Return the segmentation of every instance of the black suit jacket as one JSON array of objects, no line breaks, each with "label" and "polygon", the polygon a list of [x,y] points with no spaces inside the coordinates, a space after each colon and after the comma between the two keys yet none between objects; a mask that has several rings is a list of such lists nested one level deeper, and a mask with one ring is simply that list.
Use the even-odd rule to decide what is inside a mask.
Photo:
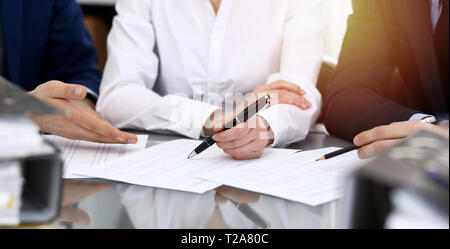
[{"label": "black suit jacket", "polygon": [[[354,13],[348,18],[348,27],[336,72],[333,78],[328,84],[325,94],[324,120],[330,133],[349,140],[359,133],[377,126],[400,121],[406,121],[414,114],[419,113],[434,114],[443,112],[448,114],[448,83],[442,83],[434,42],[434,36],[428,0],[353,0]],[[395,68],[399,70],[403,80],[400,85],[391,85],[391,77]]]}]

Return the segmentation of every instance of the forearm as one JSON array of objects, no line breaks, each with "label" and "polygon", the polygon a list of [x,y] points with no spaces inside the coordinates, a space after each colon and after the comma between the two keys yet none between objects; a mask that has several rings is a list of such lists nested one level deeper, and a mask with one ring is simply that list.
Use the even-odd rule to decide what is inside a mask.
[{"label": "forearm", "polygon": [[291,9],[292,13],[289,19],[286,23],[283,39],[283,49],[280,67],[280,72],[272,75],[268,78],[267,83],[269,84],[276,81],[281,80],[293,83],[299,86],[306,93],[303,97],[310,103],[309,109],[304,110],[292,105],[276,104],[259,114],[268,122],[274,135],[274,141],[272,146],[284,146],[304,139],[308,134],[310,129],[316,122],[320,113],[321,99],[321,95],[316,87],[325,47],[325,41],[324,34],[325,28],[321,13],[321,1],[313,2],[299,2],[293,5]]},{"label": "forearm", "polygon": [[43,81],[58,80],[67,83],[84,85],[95,94],[98,94],[101,77],[101,73],[97,66],[97,53],[87,30],[83,22],[83,16],[80,8],[75,1],[69,0],[63,0],[55,2],[53,11],[54,15],[49,34],[50,34],[47,46],[46,59],[46,65],[43,69],[42,76]]},{"label": "forearm", "polygon": [[201,136],[203,127],[205,123],[212,113],[219,109],[218,107],[190,99],[189,98],[175,95],[169,95],[162,97],[149,89],[141,86],[131,85],[126,85],[117,88],[101,96],[97,105],[97,109],[103,117],[119,128],[123,128],[142,129],[150,131],[168,131],[180,134],[188,137],[197,139]]},{"label": "forearm", "polygon": [[393,122],[399,122],[407,120],[417,112],[382,96],[377,93],[366,88],[354,88],[343,90],[328,99],[324,109],[324,120],[328,131],[333,135],[340,137],[349,141],[353,140],[354,136],[362,132],[381,125],[386,125]]}]

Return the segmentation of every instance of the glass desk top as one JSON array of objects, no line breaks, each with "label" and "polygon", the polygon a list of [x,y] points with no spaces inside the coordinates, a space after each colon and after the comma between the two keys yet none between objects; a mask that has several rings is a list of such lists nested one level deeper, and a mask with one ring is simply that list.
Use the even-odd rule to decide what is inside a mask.
[{"label": "glass desk top", "polygon": [[[173,229],[197,229],[208,228],[217,229],[221,228],[244,229],[262,228],[262,227],[295,229],[300,228],[335,228],[339,221],[340,213],[340,201],[335,201],[315,207],[278,198],[221,186],[218,190],[211,191],[204,194],[196,194],[185,192],[97,180],[65,180],[63,188],[63,200],[59,218],[57,222],[68,228],[150,228]],[[349,146],[348,142],[320,133],[311,133],[305,141],[289,146],[290,149],[309,150],[332,146],[341,147]],[[176,136],[149,133],[135,132],[141,134],[149,134],[147,148],[164,142],[181,138]],[[239,203],[246,203],[239,207]]]}]

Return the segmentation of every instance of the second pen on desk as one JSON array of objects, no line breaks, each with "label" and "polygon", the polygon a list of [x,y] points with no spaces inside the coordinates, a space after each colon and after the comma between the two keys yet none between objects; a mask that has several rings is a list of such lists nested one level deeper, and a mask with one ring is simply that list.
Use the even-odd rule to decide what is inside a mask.
[{"label": "second pen on desk", "polygon": [[329,153],[318,159],[315,161],[321,161],[333,158],[352,151],[354,150],[358,150],[360,147],[354,145],[352,146],[351,146],[335,151],[331,153]]},{"label": "second pen on desk", "polygon": [[[270,96],[266,95],[255,102],[246,108],[229,123],[225,127],[224,131],[232,128],[239,124],[247,122],[249,120],[268,105],[270,104]],[[188,159],[191,159],[198,155],[216,143],[212,136],[210,136],[192,152],[188,157]]]},{"label": "second pen on desk", "polygon": [[[360,149],[363,146],[359,146],[353,145],[352,146],[346,147],[331,153],[329,153],[318,159],[315,161],[321,161],[333,158],[344,154],[352,151]],[[436,122],[436,118],[433,116],[427,116],[421,119],[422,124],[423,123],[434,123]]]}]

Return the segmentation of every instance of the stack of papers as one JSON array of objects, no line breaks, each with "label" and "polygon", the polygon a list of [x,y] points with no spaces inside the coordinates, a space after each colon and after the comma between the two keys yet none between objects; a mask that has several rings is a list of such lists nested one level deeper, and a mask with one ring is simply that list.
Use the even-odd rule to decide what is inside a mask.
[{"label": "stack of papers", "polygon": [[43,140],[39,133],[39,128],[32,122],[28,119],[24,117],[2,117],[0,120],[0,158],[4,159],[9,158],[13,158],[24,157],[37,152],[40,151],[43,144]]},{"label": "stack of papers", "polygon": [[343,195],[344,177],[361,164],[362,160],[358,159],[356,152],[347,154],[329,160],[316,162],[316,159],[339,148],[329,148],[299,153],[295,150],[267,148],[261,158],[247,161],[236,161],[215,146],[193,159],[186,159],[190,152],[199,145],[202,141],[188,140],[175,140],[106,163],[94,165],[88,168],[79,168],[75,173],[87,176],[107,179],[140,185],[199,193],[204,193],[222,185],[226,185],[246,190],[274,196],[315,206],[338,199]]},{"label": "stack of papers", "polygon": [[19,224],[20,220],[21,195],[22,191],[23,181],[20,164],[17,162],[0,162],[0,225],[6,225],[10,226]]}]

